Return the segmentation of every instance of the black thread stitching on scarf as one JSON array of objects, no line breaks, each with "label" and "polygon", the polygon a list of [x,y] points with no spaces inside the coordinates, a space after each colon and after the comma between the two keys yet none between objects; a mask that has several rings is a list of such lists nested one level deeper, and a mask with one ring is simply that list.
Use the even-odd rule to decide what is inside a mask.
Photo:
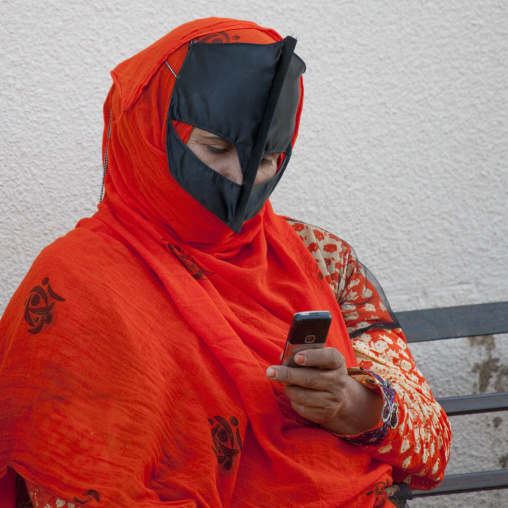
[{"label": "black thread stitching on scarf", "polygon": [[49,278],[45,277],[42,281],[41,286],[36,286],[31,290],[25,303],[24,318],[30,327],[27,331],[32,334],[36,334],[40,332],[45,324],[49,325],[53,319],[52,311],[56,302],[62,302],[66,299],[57,294],[52,288],[49,283]]},{"label": "black thread stitching on scarf", "polygon": [[99,504],[100,502],[100,495],[97,491],[93,490],[88,490],[81,495],[89,498],[88,499],[82,500],[77,497],[74,497],[74,502],[82,504],[86,504],[93,500],[94,498]]},{"label": "black thread stitching on scarf", "polygon": [[204,280],[209,276],[214,275],[214,272],[203,269],[199,267],[190,253],[184,249],[177,245],[172,244],[163,239],[162,241],[165,247],[169,249],[171,253],[175,255],[194,278]]},{"label": "black thread stitching on scarf", "polygon": [[239,423],[238,419],[234,415],[230,418],[229,422],[224,418],[220,416],[214,416],[214,418],[209,418],[208,421],[212,427],[211,432],[213,444],[212,448],[217,458],[218,464],[226,470],[230,470],[233,464],[233,460],[239,454],[243,447],[240,431],[238,427]]},{"label": "black thread stitching on scarf", "polygon": [[212,34],[206,35],[196,39],[196,42],[209,43],[230,43],[239,40],[241,36],[235,35],[231,37],[227,32],[219,32]]}]

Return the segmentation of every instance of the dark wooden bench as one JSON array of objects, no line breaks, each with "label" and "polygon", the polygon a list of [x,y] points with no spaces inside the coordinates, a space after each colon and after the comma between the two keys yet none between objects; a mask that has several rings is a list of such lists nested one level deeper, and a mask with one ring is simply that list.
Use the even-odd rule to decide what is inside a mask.
[{"label": "dark wooden bench", "polygon": [[[409,343],[467,337],[508,333],[508,302],[482,304],[408,311],[395,313],[397,317]],[[508,468],[503,470],[446,475],[442,483],[435,489],[431,491],[413,491],[413,497],[430,496],[508,488]],[[487,394],[439,398],[438,401],[449,416],[472,414],[508,410],[508,392]]]}]

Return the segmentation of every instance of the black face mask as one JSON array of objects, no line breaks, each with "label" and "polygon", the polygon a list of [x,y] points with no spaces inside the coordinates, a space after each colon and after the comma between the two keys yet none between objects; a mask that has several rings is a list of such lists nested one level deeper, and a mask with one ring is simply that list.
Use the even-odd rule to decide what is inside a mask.
[{"label": "black face mask", "polygon": [[[299,99],[299,80],[305,69],[305,63],[293,53],[297,41],[290,36],[282,41],[271,44],[257,44],[235,43],[220,44],[192,43],[176,80],[168,111],[166,145],[170,172],[180,185],[201,204],[237,233],[241,231],[243,222],[249,220],[259,212],[282,176],[291,156],[291,145]],[[198,159],[175,132],[172,120],[181,121],[220,136],[236,147],[244,182],[240,185],[218,173]],[[261,160],[269,153],[285,153],[283,162],[277,173],[265,182],[254,187],[254,183]]]}]

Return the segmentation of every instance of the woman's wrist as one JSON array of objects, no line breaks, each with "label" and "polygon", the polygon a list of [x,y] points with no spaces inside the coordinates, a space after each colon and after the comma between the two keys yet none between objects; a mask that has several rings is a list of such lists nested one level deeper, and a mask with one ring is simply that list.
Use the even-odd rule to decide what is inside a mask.
[{"label": "woman's wrist", "polygon": [[390,431],[395,430],[399,423],[399,409],[396,397],[396,393],[390,380],[385,380],[380,376],[373,372],[360,367],[348,369],[349,375],[353,377],[366,388],[382,395],[384,403],[382,408],[381,419],[377,426],[360,434],[352,435],[348,435],[333,433],[337,436],[355,446],[367,446],[378,447],[382,445]]}]

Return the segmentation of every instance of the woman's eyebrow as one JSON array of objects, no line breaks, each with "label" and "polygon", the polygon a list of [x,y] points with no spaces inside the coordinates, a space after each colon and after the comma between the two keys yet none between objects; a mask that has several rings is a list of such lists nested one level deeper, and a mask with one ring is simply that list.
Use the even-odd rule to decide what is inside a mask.
[{"label": "woman's eyebrow", "polygon": [[220,136],[216,135],[208,132],[206,133],[201,134],[201,137],[207,140],[214,141],[219,141],[230,144],[230,142]]}]

